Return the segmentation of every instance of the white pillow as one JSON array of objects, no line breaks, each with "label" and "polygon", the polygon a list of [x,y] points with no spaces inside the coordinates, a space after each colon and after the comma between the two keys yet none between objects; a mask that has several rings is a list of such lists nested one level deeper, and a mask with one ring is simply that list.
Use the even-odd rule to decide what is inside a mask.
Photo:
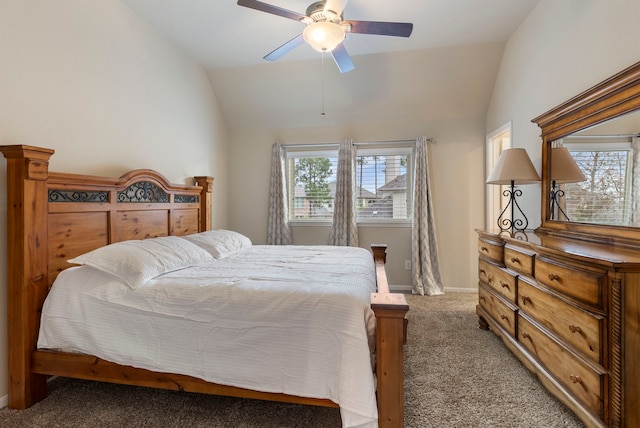
[{"label": "white pillow", "polygon": [[71,263],[91,266],[115,277],[135,289],[147,281],[161,274],[205,262],[214,260],[211,254],[199,247],[177,236],[170,236],[141,240],[134,240],[124,241],[104,246],[67,261]]},{"label": "white pillow", "polygon": [[217,230],[212,230],[190,235],[183,236],[182,238],[191,242],[201,247],[210,253],[214,258],[222,258],[238,250],[252,246],[251,240],[247,237],[237,232],[219,229]]}]

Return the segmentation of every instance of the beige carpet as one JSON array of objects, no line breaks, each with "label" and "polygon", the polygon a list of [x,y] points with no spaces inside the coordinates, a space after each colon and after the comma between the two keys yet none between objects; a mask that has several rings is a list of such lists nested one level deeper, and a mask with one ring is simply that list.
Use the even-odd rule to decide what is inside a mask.
[{"label": "beige carpet", "polygon": [[[546,428],[583,426],[570,411],[546,392],[538,382],[508,351],[494,333],[477,329],[477,319],[474,310],[478,295],[451,293],[442,296],[428,297],[409,296],[409,343],[406,348],[405,377],[405,424],[407,428],[448,427],[517,427]],[[0,409],[0,427],[64,427],[185,427],[232,428],[267,427],[316,428],[340,427],[339,410],[306,406],[202,395],[105,384],[59,378],[50,383],[49,397],[26,411]]]}]

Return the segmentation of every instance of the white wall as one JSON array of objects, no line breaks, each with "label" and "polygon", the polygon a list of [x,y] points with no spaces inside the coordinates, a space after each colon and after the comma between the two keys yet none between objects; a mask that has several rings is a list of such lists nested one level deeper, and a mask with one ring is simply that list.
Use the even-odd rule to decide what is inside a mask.
[{"label": "white wall", "polygon": [[[477,273],[471,261],[478,251],[472,229],[484,225],[484,205],[483,201],[485,114],[504,46],[501,42],[355,57],[356,69],[342,76],[329,66],[327,74],[326,117],[320,116],[319,61],[279,62],[249,67],[209,71],[216,93],[223,103],[230,130],[230,226],[248,236],[256,243],[265,243],[266,237],[271,146],[276,141],[286,144],[336,143],[345,138],[361,141],[376,141],[414,139],[423,135],[436,141],[430,145],[431,177],[441,268],[445,289],[465,288],[474,289],[477,285]],[[410,227],[360,227],[360,244],[364,247],[373,242],[388,244],[387,267],[390,285],[411,286],[410,271],[404,270],[404,260],[411,259]],[[295,244],[327,244],[328,227],[294,227],[293,236]]]},{"label": "white wall", "polygon": [[[636,0],[542,0],[509,40],[506,46],[491,103],[487,115],[487,131],[493,130],[512,119],[513,123],[512,146],[526,148],[536,167],[540,172],[541,150],[540,130],[531,120],[563,102],[640,60],[640,48],[637,19],[640,15],[640,3]],[[540,224],[540,185],[530,185],[523,188],[525,202],[522,206],[534,227]]]},{"label": "white wall", "polygon": [[[299,129],[279,130],[277,139],[284,143],[316,143],[337,142],[342,138],[352,138],[359,141],[411,138],[423,135],[434,138],[435,142],[429,144],[432,185],[443,282],[447,288],[473,288],[477,280],[473,279],[477,274],[470,263],[466,263],[477,250],[472,232],[475,227],[482,227],[484,220],[483,195],[483,177],[484,117],[443,121],[430,121],[426,118],[421,122],[371,124],[367,126],[352,127],[348,131],[338,127],[327,127],[320,129]],[[233,197],[230,203],[230,227],[250,237],[255,244],[266,242],[267,216],[271,147],[277,136],[267,130],[261,131],[234,134],[231,138],[230,155],[230,193],[242,197]],[[387,265],[390,284],[404,286],[411,284],[409,271],[404,270],[404,260],[411,259],[410,227],[360,227],[361,246],[365,247],[371,243],[387,243],[389,255]],[[326,244],[329,232],[327,227],[294,227],[293,232],[294,244]]]},{"label": "white wall", "polygon": [[[0,144],[25,144],[54,148],[51,170],[118,176],[130,168],[148,167],[159,170],[172,181],[181,182],[194,175],[214,175],[214,226],[238,229],[258,244],[266,240],[267,195],[271,144],[277,140],[286,143],[335,142],[344,137],[361,141],[412,138],[422,135],[436,139],[430,146],[431,175],[443,278],[447,289],[476,287],[476,238],[471,230],[484,225],[484,135],[512,119],[514,147],[526,147],[539,170],[540,159],[539,131],[531,119],[640,59],[640,44],[636,43],[640,3],[635,0],[542,0],[506,45],[488,114],[457,114],[464,106],[450,104],[424,109],[414,104],[399,103],[385,110],[385,98],[370,100],[377,113],[370,117],[354,104],[352,120],[340,123],[330,118],[325,125],[296,127],[279,118],[277,127],[263,123],[264,117],[241,117],[228,137],[215,96],[204,70],[161,40],[118,1],[59,0],[48,2],[33,0],[0,0]],[[449,69],[477,69],[479,61],[466,61],[454,66],[450,55],[414,52],[393,58],[429,72],[411,74],[412,81],[395,82],[397,88],[409,85],[427,96],[449,73],[433,68],[446,62]],[[402,285],[410,282],[402,266],[410,253],[408,228],[365,229],[360,236],[364,244],[382,239],[390,245],[390,283]],[[0,172],[0,320],[6,319],[6,209],[5,172]],[[539,188],[527,185],[525,212],[539,224]],[[6,394],[6,329],[0,329],[0,398]],[[296,241],[309,244],[325,238],[326,229],[294,230]],[[250,96],[237,98],[239,111],[253,101]],[[309,96],[303,102],[317,112],[317,97]],[[287,91],[269,87],[277,98],[257,101],[271,103]],[[464,102],[471,93],[460,90],[454,100]],[[493,68],[490,62],[482,65],[485,72]],[[369,58],[360,59],[365,68]],[[267,87],[270,82],[256,82]]]},{"label": "white wall", "polygon": [[[216,184],[226,182],[226,131],[206,72],[194,62],[160,39],[126,7],[117,1],[58,0],[54,1],[23,0],[0,0],[0,145],[21,144],[52,148],[56,151],[50,162],[50,170],[118,177],[132,168],[151,168],[159,171],[174,183],[188,183],[193,175],[212,175],[216,177],[214,184],[214,226],[224,227],[227,221],[227,195],[225,187]],[[6,162],[1,157],[0,166],[0,324],[0,400],[7,395],[6,260]]]}]

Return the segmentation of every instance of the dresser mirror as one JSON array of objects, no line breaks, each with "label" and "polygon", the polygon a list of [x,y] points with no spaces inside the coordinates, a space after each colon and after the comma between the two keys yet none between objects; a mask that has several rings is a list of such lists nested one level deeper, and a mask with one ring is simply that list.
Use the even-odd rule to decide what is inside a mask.
[{"label": "dresser mirror", "polygon": [[551,185],[550,220],[638,227],[640,226],[640,110],[626,114],[574,133],[552,142],[551,157],[552,168],[550,175]]},{"label": "dresser mirror", "polygon": [[[538,231],[552,233],[575,234],[582,238],[597,241],[637,244],[640,240],[640,64],[639,62],[533,120],[541,128],[542,140],[542,224]],[[571,166],[566,158],[571,155]],[[576,165],[579,170],[572,172]]]}]

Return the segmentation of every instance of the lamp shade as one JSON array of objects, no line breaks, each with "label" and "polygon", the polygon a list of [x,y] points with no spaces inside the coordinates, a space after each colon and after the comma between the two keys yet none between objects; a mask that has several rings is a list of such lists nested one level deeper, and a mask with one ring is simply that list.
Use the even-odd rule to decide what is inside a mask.
[{"label": "lamp shade", "polygon": [[486,182],[488,184],[499,184],[501,185],[514,183],[515,184],[532,184],[540,181],[540,178],[531,161],[525,149],[521,148],[512,148],[501,151],[500,156]]},{"label": "lamp shade", "polygon": [[584,181],[587,179],[577,164],[569,151],[566,147],[557,147],[551,149],[551,180],[556,183],[571,183]]},{"label": "lamp shade", "polygon": [[339,25],[329,21],[321,21],[317,22],[314,22],[306,26],[303,32],[303,39],[316,50],[320,52],[330,52],[345,39],[345,30]]}]

